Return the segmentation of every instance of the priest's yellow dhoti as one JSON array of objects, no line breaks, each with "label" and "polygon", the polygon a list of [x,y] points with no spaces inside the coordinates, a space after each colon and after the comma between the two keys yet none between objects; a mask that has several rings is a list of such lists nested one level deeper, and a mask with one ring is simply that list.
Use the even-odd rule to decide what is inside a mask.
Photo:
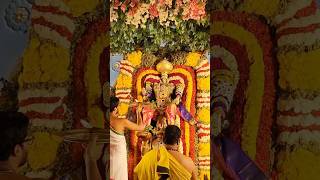
[{"label": "priest's yellow dhoti", "polygon": [[192,176],[191,172],[190,172],[167,151],[165,147],[161,146],[159,147],[161,148],[151,150],[143,156],[141,160],[135,168],[134,171],[135,180],[149,180],[160,179],[162,175],[163,176],[170,177],[171,180],[190,180]]}]

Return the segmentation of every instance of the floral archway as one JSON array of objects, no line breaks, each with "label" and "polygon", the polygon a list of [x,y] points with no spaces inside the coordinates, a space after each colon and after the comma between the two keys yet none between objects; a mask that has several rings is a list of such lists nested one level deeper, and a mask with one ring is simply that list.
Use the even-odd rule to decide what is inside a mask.
[{"label": "floral archway", "polygon": [[[116,92],[120,99],[119,110],[122,115],[126,115],[129,107],[131,97],[141,98],[141,82],[145,81],[147,74],[156,74],[155,67],[156,63],[165,58],[174,64],[174,74],[181,74],[180,78],[186,79],[182,81],[189,84],[189,89],[186,89],[186,94],[194,94],[190,100],[186,100],[186,107],[200,121],[197,126],[193,126],[186,122],[181,121],[180,126],[183,136],[183,153],[194,160],[199,170],[199,179],[205,179],[210,177],[210,111],[209,105],[210,97],[210,69],[208,60],[204,55],[209,49],[209,20],[205,9],[207,2],[206,0],[179,0],[175,1],[155,0],[149,1],[127,0],[112,0],[110,7],[111,22],[110,43],[110,47],[111,53],[115,53],[124,54],[124,59],[119,62],[120,66],[120,73],[115,83]],[[129,178],[133,176],[133,168],[139,161],[141,157],[140,147],[141,143],[135,133],[131,133],[129,147]]]}]

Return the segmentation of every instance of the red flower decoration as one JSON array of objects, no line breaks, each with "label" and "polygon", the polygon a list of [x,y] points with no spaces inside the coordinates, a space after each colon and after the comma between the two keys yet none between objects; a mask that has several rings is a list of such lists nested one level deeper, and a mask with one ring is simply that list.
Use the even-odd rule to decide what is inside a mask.
[{"label": "red flower decoration", "polygon": [[164,5],[165,1],[166,0],[159,0],[159,2],[160,6]]},{"label": "red flower decoration", "polygon": [[199,20],[205,17],[206,14],[205,9],[205,3],[199,2],[199,3],[196,1],[191,1],[188,8],[187,7],[187,11],[186,15],[182,18],[185,20],[193,19],[195,20]]},{"label": "red flower decoration", "polygon": [[128,15],[130,16],[134,16],[136,13],[138,9],[138,7],[137,6],[129,10]]},{"label": "red flower decoration", "polygon": [[[233,23],[245,29],[254,35],[259,43],[263,51],[264,73],[265,78],[264,87],[263,102],[260,117],[256,146],[256,155],[255,160],[257,164],[264,172],[268,173],[270,165],[270,148],[264,148],[266,147],[270,147],[271,143],[271,138],[270,133],[272,128],[274,108],[276,86],[275,80],[276,64],[273,56],[272,45],[273,42],[270,35],[270,29],[265,23],[256,17],[246,13],[234,13],[223,11],[216,11],[211,16],[211,22],[217,22],[217,21]],[[241,45],[241,43],[235,41],[227,42],[229,38],[221,37],[219,37],[224,39],[216,39],[218,41],[212,41],[213,44],[222,46],[233,52],[232,54],[236,55],[238,63],[238,68],[240,72],[240,78],[248,79],[248,72],[243,71],[248,69],[248,67],[244,67],[248,62],[248,57],[242,57],[246,51],[240,49],[246,48]],[[235,108],[231,108],[233,112],[236,122],[232,123],[230,128],[231,130],[231,138],[236,136],[239,138],[232,138],[236,141],[241,141],[241,128],[243,120],[243,110],[236,110]],[[245,81],[238,84],[238,85],[234,99],[238,106],[244,103],[244,100],[238,101],[244,94],[238,94],[244,92],[244,89],[240,85],[245,85]],[[218,37],[215,37],[211,37],[212,40]]]},{"label": "red flower decoration", "polygon": [[119,0],[115,0],[114,3],[114,7],[113,5],[114,9],[118,9],[118,8],[120,5],[120,1]]},{"label": "red flower decoration", "polygon": [[132,0],[130,4],[130,7],[134,7],[138,5],[139,3],[139,1],[137,0]]},{"label": "red flower decoration", "polygon": [[151,6],[150,4],[149,11],[150,15],[152,19],[159,16],[159,14],[156,4],[152,4]]},{"label": "red flower decoration", "polygon": [[122,13],[123,12],[127,11],[126,10],[126,5],[123,3],[121,6]]}]

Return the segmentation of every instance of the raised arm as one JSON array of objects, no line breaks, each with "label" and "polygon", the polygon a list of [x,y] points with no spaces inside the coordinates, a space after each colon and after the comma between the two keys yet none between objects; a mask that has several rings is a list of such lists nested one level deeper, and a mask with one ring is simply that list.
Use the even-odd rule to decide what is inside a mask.
[{"label": "raised arm", "polygon": [[101,154],[102,147],[101,145],[97,145],[96,140],[97,142],[97,136],[91,136],[90,139],[89,143],[86,148],[84,155],[85,164],[86,168],[86,174],[87,180],[102,180],[98,167],[97,162]]},{"label": "raised arm", "polygon": [[197,180],[198,172],[197,171],[197,167],[194,165],[192,173],[192,180]]},{"label": "raised arm", "polygon": [[144,129],[144,125],[142,124],[139,125],[130,121],[126,119],[124,121],[125,128],[131,130],[139,131],[143,131]]},{"label": "raised arm", "polygon": [[138,104],[136,112],[137,120],[137,124],[139,125],[143,124],[142,119],[141,113],[142,111],[142,105],[140,104]]}]

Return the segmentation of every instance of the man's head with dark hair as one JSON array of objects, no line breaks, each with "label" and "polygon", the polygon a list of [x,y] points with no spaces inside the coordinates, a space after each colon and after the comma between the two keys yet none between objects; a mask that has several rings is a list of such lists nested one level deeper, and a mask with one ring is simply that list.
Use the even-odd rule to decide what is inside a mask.
[{"label": "man's head with dark hair", "polygon": [[119,103],[119,99],[117,97],[113,96],[111,96],[110,99],[110,112],[116,114],[117,112],[117,107]]},{"label": "man's head with dark hair", "polygon": [[19,165],[21,165],[25,163],[27,155],[26,147],[26,143],[25,145],[28,129],[29,123],[29,119],[23,114],[19,112],[11,111],[0,111],[0,124],[1,122],[0,129],[0,161],[5,161],[12,160]]},{"label": "man's head with dark hair", "polygon": [[116,110],[117,107],[119,103],[119,99],[117,97],[113,96],[111,96],[110,99],[110,112],[114,112],[112,111]]},{"label": "man's head with dark hair", "polygon": [[172,145],[179,144],[181,136],[181,132],[180,128],[175,125],[168,125],[165,130],[164,136],[163,139],[164,143],[168,145]]}]

